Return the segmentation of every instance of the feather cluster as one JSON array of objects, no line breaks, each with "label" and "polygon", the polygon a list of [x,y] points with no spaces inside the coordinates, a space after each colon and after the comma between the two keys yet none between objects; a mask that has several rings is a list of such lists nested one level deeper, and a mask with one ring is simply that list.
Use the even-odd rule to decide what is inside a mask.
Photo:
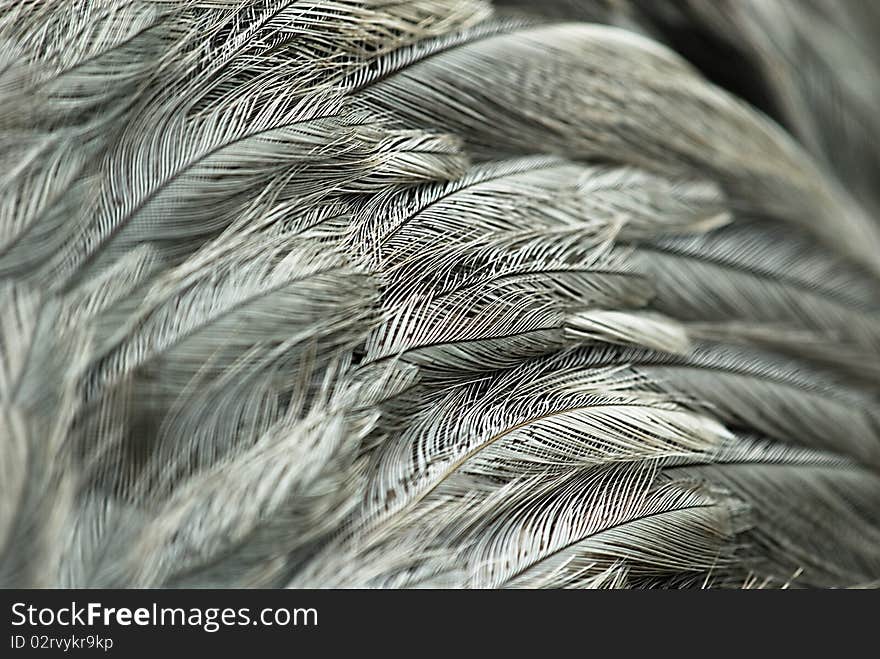
[{"label": "feather cluster", "polygon": [[720,2],[440,0],[0,0],[0,585],[7,587],[404,587],[497,588],[863,587],[880,584],[880,159],[878,9],[829,1]]}]

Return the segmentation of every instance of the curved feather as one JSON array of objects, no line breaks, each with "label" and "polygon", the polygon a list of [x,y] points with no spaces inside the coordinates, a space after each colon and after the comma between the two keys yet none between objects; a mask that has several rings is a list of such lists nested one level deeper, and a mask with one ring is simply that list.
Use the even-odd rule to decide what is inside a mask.
[{"label": "curved feather", "polygon": [[355,95],[362,105],[385,110],[412,127],[432,125],[460,134],[478,158],[490,159],[513,154],[549,151],[577,158],[613,160],[668,174],[701,175],[710,171],[738,205],[803,224],[871,268],[880,232],[839,186],[824,180],[816,166],[782,130],[726,93],[700,79],[685,62],[657,44],[628,31],[597,25],[565,23],[540,27],[504,28],[494,37],[478,32],[439,52],[413,50],[408,60],[398,56],[389,67],[375,66],[375,81]]},{"label": "curved feather", "polygon": [[671,466],[666,469],[671,478],[692,478],[715,483],[731,490],[749,503],[753,510],[754,528],[747,534],[751,549],[751,569],[779,583],[798,572],[794,583],[804,586],[825,587],[836,584],[857,585],[870,581],[878,566],[876,553],[863,550],[876,545],[880,536],[880,517],[877,512],[880,501],[880,479],[876,474],[834,454],[789,447],[756,439],[742,438],[723,447],[719,453],[704,464]]}]

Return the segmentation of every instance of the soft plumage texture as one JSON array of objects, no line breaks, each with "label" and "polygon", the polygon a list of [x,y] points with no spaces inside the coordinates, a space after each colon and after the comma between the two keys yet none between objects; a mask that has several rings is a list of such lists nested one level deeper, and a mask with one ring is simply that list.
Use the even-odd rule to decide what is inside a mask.
[{"label": "soft plumage texture", "polygon": [[0,585],[51,587],[353,587],[534,588],[867,587],[880,582],[880,231],[877,185],[880,163],[878,11],[866,2],[550,0],[214,0],[0,0]]}]

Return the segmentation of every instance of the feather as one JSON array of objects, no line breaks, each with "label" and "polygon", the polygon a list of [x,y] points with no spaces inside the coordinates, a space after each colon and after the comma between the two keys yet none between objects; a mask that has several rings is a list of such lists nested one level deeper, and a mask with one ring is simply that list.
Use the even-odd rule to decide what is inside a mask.
[{"label": "feather", "polygon": [[[256,70],[247,47],[261,48],[278,37],[277,29],[296,31],[334,13],[333,8],[368,32],[370,24],[389,31],[406,22],[389,22],[382,10],[365,10],[372,18],[358,17],[362,3],[296,3],[289,1],[236,9],[207,9],[192,18],[195,23],[185,40],[194,40],[190,53],[179,65],[180,75],[170,74],[167,86],[145,94],[130,114],[112,149],[100,160],[98,172],[103,181],[95,206],[79,213],[85,215],[71,239],[44,268],[43,275],[65,283],[97,259],[98,268],[148,237],[173,260],[191,252],[196,244],[228,224],[241,205],[242,198],[271,181],[284,185],[288,195],[305,196],[333,186],[320,186],[306,175],[307,165],[327,158],[318,180],[338,170],[338,183],[358,180],[344,163],[356,168],[389,167],[382,177],[393,184],[408,173],[427,178],[439,168],[455,168],[456,155],[452,147],[408,133],[389,137],[365,127],[366,119],[341,117],[338,97],[304,83],[299,68],[282,59],[275,65],[269,57],[261,58]],[[218,16],[230,20],[235,39],[215,52],[209,38],[192,36],[217,31]],[[477,3],[458,2],[448,8],[454,14],[480,12]],[[320,60],[304,41],[298,57],[308,66]],[[309,33],[321,47],[335,49],[317,34]],[[421,164],[418,151],[425,150],[433,164]],[[191,72],[200,62],[211,62],[194,77]],[[334,30],[335,39],[358,36]],[[399,153],[407,162],[393,163],[393,154]],[[50,246],[55,252],[64,238],[59,237]],[[360,138],[366,142],[359,150],[355,142]]]},{"label": "feather", "polygon": [[608,367],[617,365],[641,382],[639,388],[681,396],[696,410],[711,414],[734,427],[761,433],[783,442],[797,442],[804,445],[849,454],[876,466],[879,453],[877,408],[875,395],[860,388],[848,387],[833,373],[759,349],[720,344],[694,342],[691,353],[683,357],[635,349],[629,351],[611,348],[589,351],[581,349],[570,354],[568,366]]},{"label": "feather", "polygon": [[[366,221],[356,228],[353,242],[377,246],[366,258],[388,281],[384,306],[389,317],[367,343],[367,357],[376,360],[398,354],[432,368],[459,369],[499,367],[564,346],[571,309],[588,305],[598,294],[616,304],[611,269],[600,272],[602,246],[614,236],[663,234],[680,222],[692,230],[705,224],[713,225],[727,217],[718,205],[719,192],[697,182],[678,188],[656,177],[633,170],[587,169],[558,159],[545,158],[479,166],[455,183],[426,186],[394,195],[377,195],[362,214]],[[524,256],[516,258],[502,246],[525,232],[531,237],[517,251]],[[576,263],[577,253],[565,246],[574,237],[580,251],[596,246],[584,264]],[[489,270],[489,279],[466,280],[477,264]],[[438,285],[439,273],[451,272],[449,286]],[[422,292],[418,285],[430,273],[430,292]],[[494,358],[501,344],[507,349],[503,361]],[[427,267],[441,269],[434,275]]]},{"label": "feather", "polygon": [[878,343],[877,309],[880,303],[873,280],[863,271],[828,253],[793,231],[756,222],[730,226],[702,236],[667,238],[641,244],[626,253],[630,268],[654,281],[657,293],[651,304],[657,310],[681,319],[701,322],[742,321],[779,324],[831,334],[868,350],[875,351]]},{"label": "feather", "polygon": [[[505,493],[504,517],[500,517],[497,505],[491,508],[494,518],[480,520],[480,509],[475,510],[472,518],[479,528],[478,542],[466,551],[464,561],[479,567],[470,586],[532,587],[536,581],[546,583],[553,573],[553,586],[575,586],[588,579],[594,579],[621,562],[626,561],[628,576],[696,571],[724,564],[734,559],[735,537],[746,525],[744,507],[734,500],[705,491],[673,484],[650,489],[639,474],[629,474],[617,467],[594,474],[576,474],[556,483],[527,486],[519,491]],[[530,538],[531,542],[510,543],[507,538],[518,535]],[[517,547],[515,554],[503,547]]]},{"label": "feather", "polygon": [[[301,420],[293,421],[298,415],[287,415],[259,438],[252,447],[229,459],[220,461],[189,479],[154,513],[132,543],[129,568],[135,573],[119,575],[123,582],[146,586],[167,583],[169,579],[182,578],[199,566],[215,563],[219,557],[231,564],[225,569],[236,570],[226,580],[242,569],[229,555],[253,534],[272,532],[245,553],[253,553],[256,546],[266,546],[263,556],[247,556],[247,561],[269,565],[327,532],[346,511],[346,500],[352,499],[351,487],[345,483],[346,461],[351,459],[350,439],[365,430],[352,430],[341,414],[331,409],[315,410]],[[241,584],[254,586],[271,580]]]},{"label": "feather", "polygon": [[413,49],[408,57],[397,55],[386,66],[376,65],[373,79],[363,76],[352,84],[361,87],[356,96],[361,106],[384,109],[409,127],[438,126],[462,136],[477,158],[484,159],[547,150],[572,157],[611,160],[669,174],[700,175],[710,171],[724,186],[736,205],[804,224],[834,245],[873,268],[879,236],[877,228],[839,186],[826,184],[817,168],[783,131],[726,93],[702,81],[685,62],[655,43],[625,30],[595,25],[566,23],[536,27],[503,26],[493,37],[480,32],[435,49]]},{"label": "feather", "polygon": [[728,431],[710,419],[685,412],[669,398],[631,393],[633,383],[618,376],[617,369],[566,369],[563,360],[550,359],[513,369],[498,381],[477,379],[467,387],[456,386],[432,400],[404,432],[377,449],[369,469],[370,481],[359,519],[337,544],[330,544],[327,554],[346,556],[347,547],[367,547],[356,550],[368,553],[370,545],[387,539],[454,495],[449,492],[468,492],[473,480],[512,479],[531,474],[569,473],[572,469],[626,462],[637,462],[678,455],[694,455],[708,451],[726,436]]},{"label": "feather", "polygon": [[[636,2],[641,23],[657,38],[667,40],[672,46],[687,45],[680,26],[687,25],[692,39],[710,47],[701,49],[688,48],[682,52],[709,75],[726,77],[730,87],[771,113],[817,157],[828,164],[828,170],[869,205],[877,209],[875,186],[870,172],[876,170],[878,129],[871,106],[878,90],[874,68],[878,53],[873,35],[880,18],[874,7],[859,3],[833,3],[809,1],[793,5],[783,2],[733,2],[705,3],[686,0],[660,10],[651,2]],[[734,72],[724,68],[733,56],[741,62]]]},{"label": "feather", "polygon": [[686,354],[690,352],[690,342],[685,328],[673,320],[651,313],[595,309],[577,313],[568,323],[567,331],[578,341],[596,341],[617,344],[639,346],[663,352]]},{"label": "feather", "polygon": [[864,552],[865,547],[876,546],[878,541],[878,503],[880,499],[880,478],[873,472],[833,454],[790,447],[755,439],[742,438],[725,446],[705,464],[671,466],[666,469],[671,478],[695,478],[728,488],[752,506],[754,524],[747,541],[751,546],[751,569],[780,583],[801,568],[797,581],[800,585],[824,587],[835,584],[856,585],[869,580],[876,573],[878,557],[875,552]]},{"label": "feather", "polygon": [[876,221],[878,49],[871,39],[880,18],[874,9],[807,0],[802,12],[777,2],[703,3],[434,0],[0,0],[0,452],[0,584],[15,587],[751,588],[869,587],[878,583],[880,427],[877,380],[880,369],[880,226]]},{"label": "feather", "polygon": [[[457,492],[448,492],[446,505],[435,507],[425,520],[416,515],[404,533],[424,527],[421,552],[411,554],[411,567],[399,577],[389,574],[370,585],[387,585],[389,579],[403,578],[406,586],[448,584],[454,587],[595,587],[625,564],[627,577],[698,571],[733,561],[737,535],[748,527],[745,506],[721,493],[676,483],[653,486],[654,471],[630,465],[612,465],[607,467],[573,471],[554,478],[522,477],[498,488],[472,483]],[[458,566],[456,582],[452,565]],[[444,581],[435,583],[438,574]]]},{"label": "feather", "polygon": [[751,345],[776,352],[788,357],[801,358],[842,376],[845,382],[849,379],[852,385],[875,391],[880,371],[880,361],[877,353],[869,348],[856,345],[837,332],[824,332],[799,329],[788,324],[735,323],[690,323],[686,325],[688,334],[695,339],[724,343]]},{"label": "feather", "polygon": [[[279,185],[279,199],[300,199],[331,191],[335,187],[350,187],[377,167],[388,166],[396,146],[402,146],[410,158],[410,143],[389,142],[358,119],[350,121],[340,117],[340,107],[333,99],[322,104],[310,99],[294,102],[268,84],[258,94],[244,95],[228,107],[198,121],[181,122],[179,113],[170,114],[160,132],[138,129],[136,120],[130,124],[131,143],[107,161],[113,184],[102,192],[97,221],[84,229],[58,267],[61,273],[80,271],[107,249],[109,256],[143,242],[146,235],[168,261],[175,261],[193,251],[193,247],[232,223],[248,196],[267,184]],[[151,115],[142,119],[154,127],[162,119]],[[434,144],[427,143],[432,159],[436,159]]]},{"label": "feather", "polygon": [[34,584],[51,587],[57,581],[64,548],[63,537],[71,516],[71,498],[76,485],[76,472],[72,469],[69,448],[74,431],[73,424],[80,402],[76,390],[76,376],[84,367],[82,355],[88,347],[88,335],[80,331],[64,337],[53,332],[53,323],[58,313],[57,300],[43,298],[40,293],[18,285],[6,283],[0,287],[0,301],[5,311],[0,326],[0,457],[4,474],[2,490],[4,504],[0,510],[0,584],[11,587]]},{"label": "feather", "polygon": [[106,0],[76,5],[62,0],[48,0],[44,2],[4,2],[0,39],[4,43],[2,58],[9,61],[0,74],[0,86],[9,91],[0,105],[0,128],[6,130],[18,128],[50,128],[60,125],[76,125],[80,137],[100,138],[100,132],[110,129],[123,117],[132,99],[137,98],[153,78],[178,55],[185,29],[179,22],[167,20],[168,15],[153,2]]},{"label": "feather", "polygon": [[597,232],[616,230],[629,237],[651,235],[719,226],[728,220],[721,194],[714,186],[700,181],[673,182],[638,170],[625,168],[587,168],[556,158],[530,158],[475,166],[463,177],[453,182],[378,195],[363,209],[364,222],[356,235],[357,243],[377,245],[377,253],[371,255],[382,267],[389,268],[409,260],[442,237],[446,241],[465,241],[486,234],[568,226],[580,224],[584,230],[583,241]]},{"label": "feather", "polygon": [[[303,243],[294,249],[284,235],[277,237],[255,237],[209,269],[182,278],[173,270],[157,280],[134,313],[115,321],[116,314],[105,315],[103,324],[118,328],[98,350],[92,387],[95,396],[131,379],[135,431],[125,444],[146,450],[143,478],[162,491],[180,475],[211,463],[238,445],[243,429],[267,427],[275,418],[273,411],[290,395],[291,383],[281,375],[281,369],[323,368],[337,355],[351,349],[367,329],[372,314],[370,277],[357,274],[341,255],[323,246]],[[339,287],[345,281],[347,295],[340,295]]]}]

